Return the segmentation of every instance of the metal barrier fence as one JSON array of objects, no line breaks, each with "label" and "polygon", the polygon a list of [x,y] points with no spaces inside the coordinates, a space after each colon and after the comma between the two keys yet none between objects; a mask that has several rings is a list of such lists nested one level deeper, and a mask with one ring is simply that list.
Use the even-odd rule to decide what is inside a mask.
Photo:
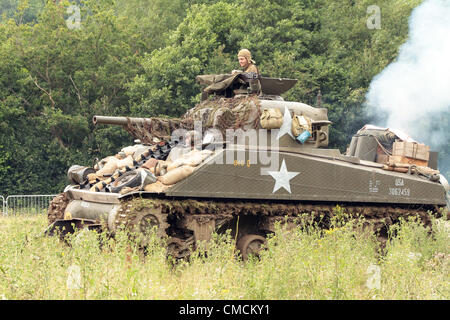
[{"label": "metal barrier fence", "polygon": [[2,215],[5,211],[5,200],[3,196],[0,196],[1,205],[0,209],[1,207],[1,212],[0,212]]},{"label": "metal barrier fence", "polygon": [[2,211],[4,215],[15,214],[37,214],[46,212],[50,202],[56,195],[11,195],[6,198],[6,201],[3,196],[0,196],[0,200],[3,202]]}]

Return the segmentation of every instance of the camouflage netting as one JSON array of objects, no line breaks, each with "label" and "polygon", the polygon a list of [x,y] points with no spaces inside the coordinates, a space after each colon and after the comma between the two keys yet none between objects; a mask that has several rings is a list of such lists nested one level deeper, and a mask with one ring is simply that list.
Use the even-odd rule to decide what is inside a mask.
[{"label": "camouflage netting", "polygon": [[256,95],[248,96],[233,98],[229,98],[217,97],[203,101],[195,107],[191,109],[183,116],[183,120],[190,119],[194,121],[201,121],[203,130],[214,128],[220,130],[224,135],[226,129],[241,129],[245,130],[254,129],[259,127],[259,120],[261,115],[260,102]]},{"label": "camouflage netting", "polygon": [[214,128],[220,130],[225,137],[226,129],[239,129],[248,130],[261,127],[259,121],[261,116],[260,101],[256,95],[233,98],[213,97],[204,101],[188,111],[182,118],[171,119],[157,118],[151,118],[151,121],[147,121],[136,123],[129,122],[125,128],[131,135],[145,144],[154,144],[159,141],[154,138],[166,141],[170,140],[171,133],[177,129],[194,130],[194,121],[201,121],[203,133],[210,128]]},{"label": "camouflage netting", "polygon": [[142,144],[154,144],[160,141],[166,141],[170,140],[171,134],[175,129],[181,129],[192,130],[194,126],[192,119],[183,119],[185,120],[177,119],[151,118],[151,121],[145,121],[137,123],[132,123],[128,118],[128,123],[124,128],[136,139],[140,139]]}]

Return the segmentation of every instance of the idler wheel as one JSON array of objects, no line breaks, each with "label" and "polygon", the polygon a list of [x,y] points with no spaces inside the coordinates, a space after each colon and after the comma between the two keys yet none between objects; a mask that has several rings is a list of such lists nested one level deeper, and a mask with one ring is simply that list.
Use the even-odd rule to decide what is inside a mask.
[{"label": "idler wheel", "polygon": [[266,238],[263,237],[259,235],[252,234],[248,234],[243,236],[238,240],[236,247],[241,252],[242,258],[245,262],[251,254],[259,257],[259,253],[261,249],[266,243]]}]

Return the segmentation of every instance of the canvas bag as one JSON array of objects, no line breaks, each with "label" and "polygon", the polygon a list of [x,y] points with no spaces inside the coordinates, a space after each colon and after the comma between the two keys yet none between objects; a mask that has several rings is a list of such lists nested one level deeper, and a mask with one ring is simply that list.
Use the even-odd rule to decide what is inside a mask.
[{"label": "canvas bag", "polygon": [[283,115],[279,109],[277,108],[271,108],[263,110],[263,111],[260,118],[260,123],[262,128],[267,129],[278,129],[282,126],[283,120]]},{"label": "canvas bag", "polygon": [[305,131],[310,131],[308,132],[312,133],[312,124],[311,119],[305,116],[294,115],[292,122],[292,134],[296,137],[297,137],[302,133]]}]

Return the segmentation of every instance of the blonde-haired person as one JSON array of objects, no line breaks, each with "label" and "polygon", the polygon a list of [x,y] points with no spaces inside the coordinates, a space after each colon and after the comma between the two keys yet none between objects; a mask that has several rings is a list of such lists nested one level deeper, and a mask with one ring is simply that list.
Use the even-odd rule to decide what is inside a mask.
[{"label": "blonde-haired person", "polygon": [[235,74],[241,72],[248,73],[252,72],[258,74],[259,74],[259,71],[255,64],[255,62],[252,58],[250,51],[247,49],[241,49],[238,53],[238,60],[239,64],[243,71],[239,70],[233,70],[231,74]]}]

